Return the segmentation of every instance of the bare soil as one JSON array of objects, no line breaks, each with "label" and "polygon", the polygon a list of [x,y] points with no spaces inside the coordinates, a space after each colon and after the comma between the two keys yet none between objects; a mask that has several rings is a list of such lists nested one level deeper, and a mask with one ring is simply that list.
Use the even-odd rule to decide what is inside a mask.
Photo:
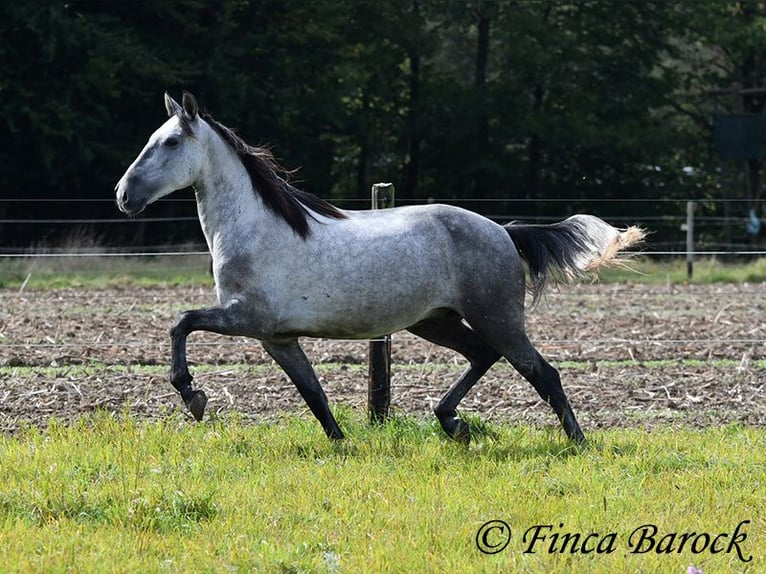
[{"label": "bare soil", "polygon": [[[560,370],[564,386],[584,429],[623,426],[650,426],[667,422],[705,426],[732,423],[766,426],[766,284],[657,286],[591,284],[562,287],[528,314],[527,327],[531,339],[546,358]],[[0,290],[0,432],[12,432],[25,425],[42,425],[52,416],[67,421],[98,409],[130,413],[143,418],[157,418],[183,409],[167,378],[169,355],[168,330],[179,311],[215,304],[212,288],[146,288],[74,289],[22,292]],[[197,386],[209,395],[208,414],[235,412],[258,421],[281,412],[302,412],[307,410],[296,390],[256,341],[195,332],[190,339],[188,354]],[[393,335],[392,413],[427,415],[466,365],[462,357],[405,333]],[[529,385],[505,363],[498,363],[461,403],[461,410],[483,417],[558,427],[554,414]],[[305,339],[304,345],[333,404],[366,410],[368,342]]]}]

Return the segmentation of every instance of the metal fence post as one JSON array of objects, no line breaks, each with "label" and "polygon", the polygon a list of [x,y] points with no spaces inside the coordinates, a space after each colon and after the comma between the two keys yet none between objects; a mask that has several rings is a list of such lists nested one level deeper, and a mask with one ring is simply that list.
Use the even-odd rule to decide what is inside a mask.
[{"label": "metal fence post", "polygon": [[[388,417],[391,397],[390,384],[391,360],[391,338],[389,334],[381,339],[370,341],[369,348],[368,409],[371,423],[380,423]],[[390,208],[394,206],[395,189],[392,183],[377,183],[372,185],[372,209]]]}]

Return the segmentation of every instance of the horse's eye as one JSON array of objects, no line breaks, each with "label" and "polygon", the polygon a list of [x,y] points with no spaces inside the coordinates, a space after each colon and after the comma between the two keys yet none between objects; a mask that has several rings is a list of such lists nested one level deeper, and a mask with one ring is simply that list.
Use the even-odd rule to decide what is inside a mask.
[{"label": "horse's eye", "polygon": [[179,142],[178,138],[174,137],[169,137],[171,138],[166,139],[164,143],[165,147],[175,147],[177,146]]}]

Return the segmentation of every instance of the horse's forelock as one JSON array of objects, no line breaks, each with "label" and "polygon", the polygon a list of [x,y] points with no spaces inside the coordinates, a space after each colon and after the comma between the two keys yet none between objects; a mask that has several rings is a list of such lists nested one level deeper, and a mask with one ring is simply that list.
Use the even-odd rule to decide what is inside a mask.
[{"label": "horse's forelock", "polygon": [[194,132],[191,124],[192,120],[187,114],[182,111],[179,111],[175,114],[179,121],[179,124],[184,134],[191,137],[194,135]]}]

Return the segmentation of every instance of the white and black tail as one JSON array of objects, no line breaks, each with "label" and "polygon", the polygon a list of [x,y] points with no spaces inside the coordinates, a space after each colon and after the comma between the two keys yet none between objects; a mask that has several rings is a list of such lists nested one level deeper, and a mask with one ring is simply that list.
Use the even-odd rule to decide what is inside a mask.
[{"label": "white and black tail", "polygon": [[505,227],[521,256],[527,263],[531,277],[529,289],[533,297],[533,306],[538,302],[549,280],[556,282],[567,282],[574,278],[591,275],[602,267],[624,263],[619,254],[622,250],[641,242],[645,236],[645,231],[637,226],[619,230],[593,215],[577,214],[563,221],[551,224],[528,224],[510,223]]}]

